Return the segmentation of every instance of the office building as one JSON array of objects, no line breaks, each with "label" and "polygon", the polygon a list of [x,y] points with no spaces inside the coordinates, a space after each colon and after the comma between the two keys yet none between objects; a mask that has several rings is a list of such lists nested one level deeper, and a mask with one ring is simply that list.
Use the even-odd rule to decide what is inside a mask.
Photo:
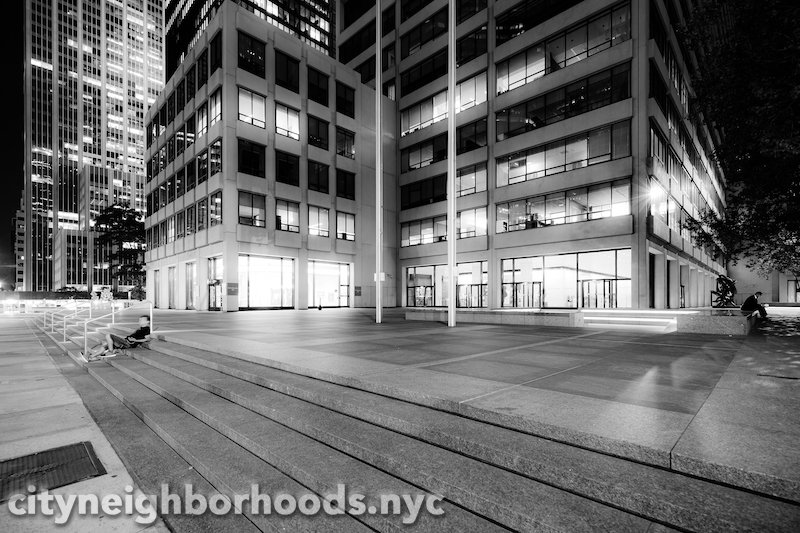
[{"label": "office building", "polygon": [[[718,136],[690,106],[691,80],[703,53],[682,49],[673,29],[685,18],[688,2],[673,0],[631,1],[585,0],[457,1],[456,72],[457,306],[464,307],[545,309],[608,308],[675,308],[708,305],[717,275],[726,271],[714,250],[696,248],[680,222],[706,208],[720,211],[724,204],[724,177],[709,157]],[[388,283],[397,295],[385,304],[414,307],[447,305],[446,195],[447,123],[447,1],[406,0],[381,3],[382,59],[381,91],[395,120],[384,124],[396,144],[386,151],[385,175],[396,175],[394,204],[386,197],[387,221],[397,217],[389,252],[397,272]],[[358,73],[363,85],[349,87],[370,99],[365,85],[375,87],[375,3],[353,0],[338,4],[337,59]],[[277,132],[270,123],[255,159],[278,184],[283,167],[271,165],[286,136],[279,131],[288,123],[306,124],[305,108],[293,112],[280,96],[264,92],[267,121],[275,117]],[[177,239],[178,211],[174,223],[158,215],[151,225],[161,244]],[[172,133],[167,132],[148,153],[168,165]],[[349,70],[297,43],[295,59],[307,55],[327,60],[339,80]],[[195,53],[214,57],[213,35],[207,28]],[[203,122],[192,126],[192,135],[210,119],[216,98],[209,92]],[[158,174],[168,185],[159,205],[170,204],[169,172],[159,162]],[[356,115],[356,131],[367,133],[373,123],[367,113]],[[216,149],[208,144],[208,155],[200,153],[203,170],[211,166]],[[231,84],[239,85],[246,56],[240,55]],[[303,307],[311,302],[297,300],[263,307]],[[165,265],[178,256],[166,248],[157,265]],[[205,196],[194,209],[211,210],[212,196]],[[221,152],[243,158],[251,153],[232,147]],[[240,6],[236,22],[256,19]],[[297,136],[301,149],[313,139],[301,130]],[[359,283],[366,283],[375,270],[370,261],[361,262],[369,270]],[[169,99],[161,96],[167,110],[151,111],[151,119],[169,112]],[[245,96],[231,111],[240,116],[248,100]],[[223,121],[236,118],[236,130],[245,129],[241,120],[223,112]],[[297,273],[297,286],[310,285],[304,273]],[[370,305],[369,300],[349,299],[346,305]],[[211,265],[202,283],[215,283]],[[286,212],[280,192],[274,208]],[[311,229],[298,224],[301,241]],[[161,285],[176,275],[159,273]],[[301,203],[310,191],[301,183]],[[234,179],[222,167],[222,180]],[[306,216],[304,202],[297,211]],[[180,297],[171,301],[181,309]]]},{"label": "office building", "polygon": [[144,162],[144,114],[163,87],[163,13],[161,0],[27,0],[25,15],[25,146],[26,154],[22,208],[25,227],[24,250],[17,265],[23,274],[19,289],[33,291],[52,290],[67,286],[85,290],[92,285],[86,261],[89,225],[80,225],[80,201],[81,179],[94,174],[85,170],[90,167],[126,175],[132,205],[143,210]]},{"label": "office building", "polygon": [[[375,305],[375,167],[374,92],[360,83],[358,74],[268,20],[267,14],[241,2],[223,2],[203,25],[204,29],[148,113],[147,254],[147,295],[161,308],[230,310],[268,308],[342,307]],[[396,179],[389,169],[384,175],[386,207],[385,273],[389,279],[395,279]],[[394,113],[390,109],[384,114],[386,154],[393,154]],[[394,285],[385,284],[384,298],[395,302]],[[395,167],[394,156],[386,155],[386,169]]]}]

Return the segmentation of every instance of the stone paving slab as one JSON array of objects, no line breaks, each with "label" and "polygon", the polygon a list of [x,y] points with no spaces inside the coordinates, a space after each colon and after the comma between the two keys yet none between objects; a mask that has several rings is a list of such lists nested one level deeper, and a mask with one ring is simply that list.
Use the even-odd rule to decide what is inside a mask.
[{"label": "stone paving slab", "polygon": [[[784,358],[800,350],[798,339],[766,341],[762,338],[729,338],[707,335],[671,333],[659,335],[630,332],[518,326],[465,325],[451,330],[438,323],[407,322],[387,312],[384,325],[373,324],[368,309],[333,313],[305,311],[214,314],[178,313],[156,313],[164,329],[182,329],[167,339],[344,384],[458,412],[524,430],[541,431],[544,436],[667,467],[671,467],[674,455],[688,468],[688,457],[710,464],[724,464],[726,457],[757,455],[788,480],[800,473],[800,465],[732,440],[727,446],[714,446],[714,428],[703,410],[719,386],[736,386],[744,390],[763,391],[761,397],[780,398],[775,389],[797,396],[797,388],[784,384],[776,385],[757,373],[788,362]],[[553,378],[548,391],[533,384],[508,383],[510,372],[489,361],[504,360],[491,352],[499,346],[507,350],[508,363],[548,367],[560,356],[598,358],[596,364],[563,369],[562,378]],[[774,445],[797,446],[793,436],[800,420],[786,410],[762,421],[770,425]],[[310,345],[357,343],[361,340],[386,347],[378,357],[373,350],[313,357]],[[469,360],[482,361],[460,366],[445,361],[460,356],[456,345],[469,345]],[[727,482],[759,490],[748,476],[746,464],[738,477]],[[513,340],[523,345],[541,341],[543,337],[562,337],[561,342],[515,349]],[[412,338],[427,340],[429,347],[407,342]],[[721,403],[719,409],[729,411],[736,405]],[[237,337],[240,331],[249,331],[247,340]],[[442,369],[436,370],[436,356],[441,356]],[[474,346],[477,337],[487,356]],[[403,348],[392,342],[396,338],[404,340]],[[688,473],[705,475],[699,468]],[[593,331],[592,337],[575,338]],[[502,339],[494,347],[492,338]]]},{"label": "stone paving slab", "polygon": [[[0,367],[2,385],[0,395],[0,461],[82,441],[90,441],[107,474],[51,490],[53,495],[88,494],[124,494],[124,486],[135,484],[103,433],[94,422],[78,396],[51,360],[46,349],[38,340],[36,330],[27,323],[25,318],[0,318],[0,361],[7,363]],[[166,531],[162,521],[157,521],[153,528],[138,524],[129,516],[73,516],[70,521],[57,529],[66,532],[107,532]],[[54,518],[42,515],[19,517],[13,516],[5,504],[0,506],[0,531],[45,531],[54,529]],[[25,331],[24,340],[20,340],[20,331]],[[9,337],[16,339],[12,342],[4,342]],[[133,494],[142,494],[138,489]]]}]

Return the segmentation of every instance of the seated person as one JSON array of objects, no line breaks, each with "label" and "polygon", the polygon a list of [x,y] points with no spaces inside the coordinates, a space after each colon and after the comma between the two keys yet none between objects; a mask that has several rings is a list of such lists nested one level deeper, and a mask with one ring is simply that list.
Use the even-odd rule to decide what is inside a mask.
[{"label": "seated person", "polygon": [[745,301],[741,307],[742,312],[757,312],[760,319],[761,318],[766,318],[767,313],[763,305],[758,302],[758,298],[763,294],[759,291],[754,294],[748,297]]},{"label": "seated person", "polygon": [[106,342],[93,347],[87,354],[81,354],[89,361],[94,361],[103,358],[116,356],[119,349],[135,348],[149,342],[150,340],[150,321],[148,316],[144,315],[139,318],[139,328],[129,335],[124,338],[110,333],[106,335]]}]

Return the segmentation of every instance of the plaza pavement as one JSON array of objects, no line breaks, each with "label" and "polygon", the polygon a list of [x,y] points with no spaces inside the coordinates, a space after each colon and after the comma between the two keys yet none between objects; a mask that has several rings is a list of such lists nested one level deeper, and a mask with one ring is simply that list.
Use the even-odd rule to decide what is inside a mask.
[{"label": "plaza pavement", "polygon": [[659,335],[589,329],[463,324],[452,330],[439,323],[406,322],[399,310],[387,310],[383,325],[374,324],[373,310],[328,309],[301,311],[259,311],[232,313],[156,310],[155,331],[165,340],[215,352],[434,407],[563,442],[800,502],[800,417],[800,337],[730,337],[675,333]]},{"label": "plaza pavement", "polygon": [[[121,460],[87,410],[82,400],[59,369],[65,362],[57,349],[52,359],[39,339],[42,334],[23,317],[0,317],[0,461],[6,460],[58,447],[85,441],[91,442],[95,452],[106,470],[106,474],[51,490],[51,494],[69,495],[94,494],[102,497],[107,494],[124,495],[125,485],[136,486]],[[121,533],[141,531],[168,531],[160,519],[150,526],[139,525],[130,516],[74,516],[66,525],[54,526],[54,518],[40,515],[32,517],[15,517],[4,502],[0,507],[0,531],[17,532],[50,530],[56,528],[64,532],[106,532]]]}]

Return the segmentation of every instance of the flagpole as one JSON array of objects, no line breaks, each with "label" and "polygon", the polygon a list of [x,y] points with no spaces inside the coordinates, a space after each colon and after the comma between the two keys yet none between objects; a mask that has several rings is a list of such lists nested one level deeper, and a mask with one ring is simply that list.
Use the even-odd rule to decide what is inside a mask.
[{"label": "flagpole", "polygon": [[375,320],[378,324],[382,323],[382,285],[383,263],[382,259],[383,247],[383,173],[382,150],[382,52],[381,44],[382,36],[382,18],[381,1],[377,0],[375,10],[375,66],[375,175],[376,203],[375,208],[376,212],[375,229],[375,270],[376,298],[375,302],[376,308]]},{"label": "flagpole", "polygon": [[448,317],[448,327],[454,327],[456,323],[456,227],[456,126],[455,99],[456,77],[456,1],[450,0],[448,4],[449,13],[448,36],[448,84],[447,101],[448,105],[447,162],[447,245],[448,267],[447,271]]}]

